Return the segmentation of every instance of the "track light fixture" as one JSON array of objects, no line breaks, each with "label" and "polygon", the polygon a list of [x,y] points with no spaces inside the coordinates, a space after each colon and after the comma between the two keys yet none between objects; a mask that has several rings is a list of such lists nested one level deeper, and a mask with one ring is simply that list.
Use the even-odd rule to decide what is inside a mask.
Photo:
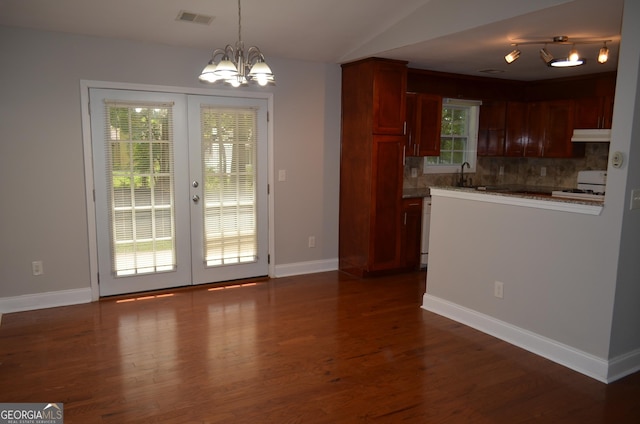
[{"label": "track light fixture", "polygon": [[[610,40],[577,39],[569,41],[568,36],[554,36],[551,40],[529,41],[520,41],[510,44],[516,48],[503,57],[508,64],[512,63],[520,57],[521,52],[517,47],[522,45],[541,44],[545,46],[539,50],[540,59],[548,66],[553,67],[571,67],[583,65],[586,61],[579,53],[575,46],[577,44],[591,44],[602,43],[603,47],[599,50],[598,63],[606,63],[608,59],[609,51],[605,43],[612,41]],[[572,45],[568,54],[565,58],[555,58],[547,49],[548,44],[557,45],[555,44]]]}]

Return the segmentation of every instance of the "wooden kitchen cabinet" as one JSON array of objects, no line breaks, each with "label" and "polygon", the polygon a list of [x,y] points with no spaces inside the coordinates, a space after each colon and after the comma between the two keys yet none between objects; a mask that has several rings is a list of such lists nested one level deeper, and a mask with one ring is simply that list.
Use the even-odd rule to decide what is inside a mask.
[{"label": "wooden kitchen cabinet", "polygon": [[529,110],[526,102],[514,101],[508,101],[506,107],[506,122],[504,156],[521,157],[525,156],[525,152],[528,142],[528,132]]},{"label": "wooden kitchen cabinet", "polygon": [[480,107],[477,152],[478,156],[503,156],[505,151],[506,123],[507,105],[506,101],[490,101],[484,101]]},{"label": "wooden kitchen cabinet", "polygon": [[371,68],[367,71],[372,73],[373,82],[372,86],[373,90],[373,133],[377,134],[404,135],[405,131],[406,114],[405,112],[407,71],[406,66],[401,66],[396,62],[381,60],[374,61],[369,61],[363,66]]},{"label": "wooden kitchen cabinet", "polygon": [[525,157],[564,158],[584,156],[584,144],[570,142],[573,131],[574,105],[574,100],[554,100],[529,103],[529,124],[528,137],[529,141],[525,150]]},{"label": "wooden kitchen cabinet", "polygon": [[419,93],[407,93],[406,102],[407,126],[406,132],[407,134],[407,156],[440,156],[440,135],[442,116],[442,97],[438,95]]},{"label": "wooden kitchen cabinet", "polygon": [[554,100],[550,101],[526,102],[507,102],[505,156],[524,157],[567,158],[584,156],[584,143],[571,143],[571,138],[574,126],[573,122],[574,114],[574,100]]},{"label": "wooden kitchen cabinet", "polygon": [[406,62],[381,59],[369,59],[342,65],[342,129],[340,175],[339,246],[339,269],[359,277],[400,270],[404,266],[401,255],[402,219],[402,189],[404,165],[405,133]]},{"label": "wooden kitchen cabinet", "polygon": [[581,129],[610,129],[612,120],[614,99],[614,96],[606,96],[602,97],[598,97],[582,98],[575,100],[574,128]]},{"label": "wooden kitchen cabinet", "polygon": [[408,270],[416,270],[420,269],[421,251],[422,210],[423,204],[423,198],[409,198],[402,201],[402,214],[403,220],[402,224],[401,251],[402,260],[404,261],[403,266]]}]

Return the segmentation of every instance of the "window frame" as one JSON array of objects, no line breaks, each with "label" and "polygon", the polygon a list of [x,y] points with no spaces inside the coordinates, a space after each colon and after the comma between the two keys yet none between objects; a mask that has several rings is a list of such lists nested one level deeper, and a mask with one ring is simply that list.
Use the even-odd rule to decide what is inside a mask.
[{"label": "window frame", "polygon": [[[451,107],[467,109],[468,113],[467,126],[467,145],[464,151],[464,158],[462,163],[458,164],[438,164],[428,163],[434,156],[428,156],[424,158],[423,165],[423,174],[454,174],[460,172],[461,165],[465,162],[469,163],[470,167],[465,169],[466,172],[476,172],[479,116],[480,107],[482,102],[478,100],[443,98],[442,106],[443,110],[443,117],[445,109]],[[443,137],[441,134],[441,144]]]}]

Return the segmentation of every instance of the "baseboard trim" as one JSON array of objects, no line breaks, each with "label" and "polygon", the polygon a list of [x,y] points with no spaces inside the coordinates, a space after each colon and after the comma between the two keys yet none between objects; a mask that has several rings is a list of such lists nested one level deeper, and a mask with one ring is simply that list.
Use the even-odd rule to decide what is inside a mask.
[{"label": "baseboard trim", "polygon": [[608,373],[607,382],[612,382],[618,380],[634,373],[640,371],[640,348],[609,360]]},{"label": "baseboard trim", "polygon": [[[609,383],[615,380],[608,376],[612,363],[603,359],[505,322],[445,300],[425,293],[423,297],[422,308],[451,319],[493,336],[545,358],[604,383]],[[615,379],[621,378],[633,372],[629,367],[629,362],[635,362],[637,367],[640,352],[636,352],[632,358],[622,358],[615,363],[620,366]]]},{"label": "baseboard trim", "polygon": [[0,313],[4,314],[9,313],[63,306],[87,303],[92,302],[92,295],[91,288],[63,290],[54,292],[49,292],[9,297],[0,298]]},{"label": "baseboard trim", "polygon": [[336,257],[335,259],[331,259],[315,261],[302,262],[289,264],[277,265],[275,267],[275,278],[307,274],[319,272],[333,271],[338,269],[338,260]]}]

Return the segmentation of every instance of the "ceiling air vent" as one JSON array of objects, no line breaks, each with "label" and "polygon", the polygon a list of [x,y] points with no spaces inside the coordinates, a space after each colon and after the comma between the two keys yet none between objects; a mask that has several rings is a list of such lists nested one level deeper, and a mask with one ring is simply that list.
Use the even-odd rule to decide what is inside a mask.
[{"label": "ceiling air vent", "polygon": [[215,17],[211,16],[205,15],[182,10],[181,10],[178,15],[176,19],[178,21],[194,23],[209,25]]}]

